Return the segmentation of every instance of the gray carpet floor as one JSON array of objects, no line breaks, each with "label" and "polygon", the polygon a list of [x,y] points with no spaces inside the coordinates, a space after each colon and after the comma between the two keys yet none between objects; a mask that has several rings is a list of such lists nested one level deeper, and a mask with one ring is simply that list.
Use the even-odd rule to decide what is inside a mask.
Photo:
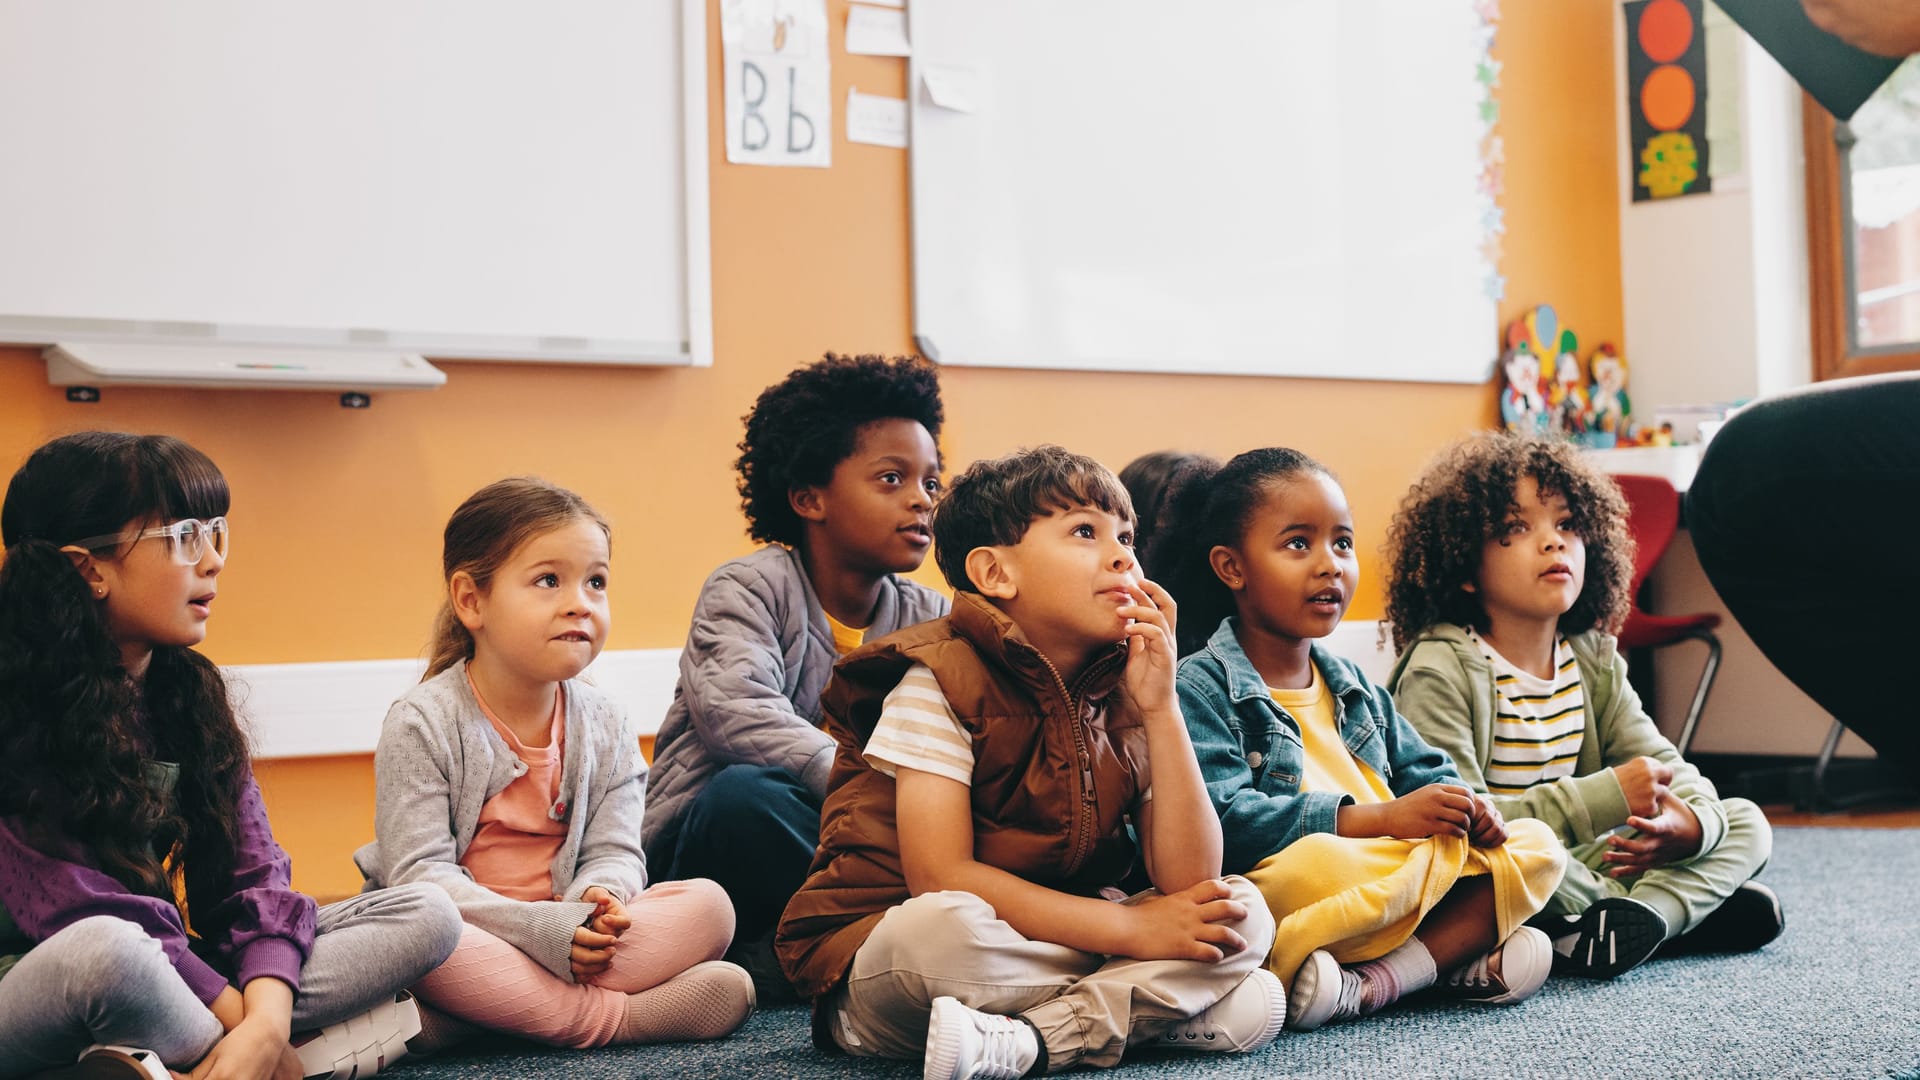
[{"label": "gray carpet floor", "polygon": [[[1248,1055],[1138,1055],[1107,1075],[1128,1080],[1248,1077],[1920,1077],[1920,830],[1777,829],[1774,859],[1762,877],[1781,895],[1788,925],[1783,937],[1757,954],[1657,959],[1609,983],[1554,979],[1530,1001],[1511,1008],[1410,1001],[1365,1021],[1306,1034],[1285,1033],[1267,1049]],[[403,1080],[494,1077],[703,1077],[721,1080],[752,1078],[917,1077],[920,1063],[866,1061],[820,1054],[811,1045],[803,1007],[764,1010],[734,1037],[716,1043],[561,1052],[493,1039],[456,1053],[402,1063],[393,1073]]]}]

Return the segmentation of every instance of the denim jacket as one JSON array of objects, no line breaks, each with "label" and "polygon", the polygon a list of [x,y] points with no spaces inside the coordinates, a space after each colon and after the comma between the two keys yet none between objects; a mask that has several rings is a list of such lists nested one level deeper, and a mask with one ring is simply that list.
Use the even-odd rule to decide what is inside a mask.
[{"label": "denim jacket", "polygon": [[[1223,824],[1223,874],[1242,874],[1304,835],[1335,831],[1338,808],[1355,801],[1350,794],[1300,790],[1305,754],[1299,723],[1278,705],[1236,638],[1236,618],[1228,617],[1203,648],[1180,661],[1177,677],[1178,699],[1210,798]],[[1314,643],[1310,653],[1336,703],[1339,729],[1349,751],[1375,771],[1398,797],[1435,782],[1462,783],[1448,754],[1426,743],[1394,707],[1388,691],[1372,685],[1357,668]]]}]

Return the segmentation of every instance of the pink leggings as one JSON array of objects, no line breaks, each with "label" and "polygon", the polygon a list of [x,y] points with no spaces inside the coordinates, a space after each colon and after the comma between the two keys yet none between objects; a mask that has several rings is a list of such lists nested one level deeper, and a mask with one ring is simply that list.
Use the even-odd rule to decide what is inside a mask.
[{"label": "pink leggings", "polygon": [[480,1027],[514,1034],[558,1046],[585,1048],[603,1046],[613,1039],[626,1015],[629,994],[649,989],[704,961],[719,959],[730,944],[734,923],[733,907],[722,889],[711,880],[698,879],[657,884],[626,903],[633,924],[622,936],[609,969],[587,985],[562,980],[502,939],[468,924],[452,956],[413,987],[422,1000],[443,1012]]}]

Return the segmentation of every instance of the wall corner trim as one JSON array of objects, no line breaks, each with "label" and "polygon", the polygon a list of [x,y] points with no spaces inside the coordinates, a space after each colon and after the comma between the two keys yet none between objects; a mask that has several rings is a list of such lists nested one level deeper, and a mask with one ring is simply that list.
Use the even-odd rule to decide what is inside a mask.
[{"label": "wall corner trim", "polygon": [[[388,706],[419,680],[426,666],[421,659],[379,659],[356,661],[239,665],[223,668],[233,689],[236,708],[253,741],[255,759],[284,759],[373,753]],[[586,673],[587,678],[626,707],[641,735],[655,735],[670,704],[678,676],[679,648],[604,651]],[[1375,682],[1383,685],[1392,668],[1393,654],[1377,645],[1378,621],[1344,621],[1324,643],[1333,652],[1355,662]]]}]

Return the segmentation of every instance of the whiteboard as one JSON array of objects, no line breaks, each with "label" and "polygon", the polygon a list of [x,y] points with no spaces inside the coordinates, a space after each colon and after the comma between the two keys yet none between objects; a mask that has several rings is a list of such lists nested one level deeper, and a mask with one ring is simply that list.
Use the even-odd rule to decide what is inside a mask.
[{"label": "whiteboard", "polygon": [[168,0],[0,0],[0,329],[0,340],[30,343],[75,339],[400,346],[440,357],[707,364],[711,351],[704,2],[700,0]]},{"label": "whiteboard", "polygon": [[1475,78],[1488,41],[1472,0],[1047,0],[912,0],[913,75],[911,172],[915,335],[943,364],[1483,382],[1497,354],[1496,284],[1483,250],[1498,213],[1480,184],[1485,86]]}]

